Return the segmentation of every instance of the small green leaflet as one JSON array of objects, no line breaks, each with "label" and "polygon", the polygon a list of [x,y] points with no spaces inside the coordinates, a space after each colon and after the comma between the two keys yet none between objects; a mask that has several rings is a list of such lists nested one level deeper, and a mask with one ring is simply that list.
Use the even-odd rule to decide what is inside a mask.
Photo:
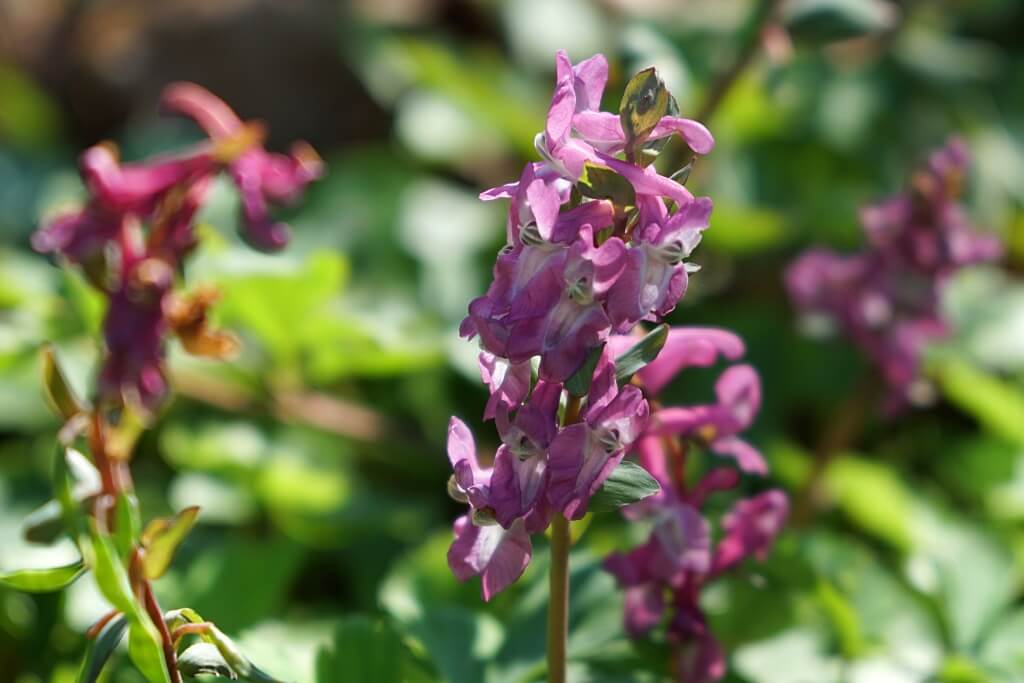
[{"label": "small green leaflet", "polygon": [[127,628],[127,618],[123,615],[119,615],[106,624],[94,640],[90,642],[76,683],[96,683],[106,663],[122,639]]},{"label": "small green leaflet", "polygon": [[36,593],[57,591],[71,584],[85,572],[86,568],[81,559],[76,562],[68,565],[51,568],[33,569],[23,569],[0,574],[0,584],[22,591]]},{"label": "small green leaflet", "polygon": [[620,385],[627,383],[635,373],[653,361],[661,351],[668,337],[669,328],[668,324],[662,324],[650,331],[633,346],[615,359],[616,379]]},{"label": "small green leaflet", "polygon": [[661,487],[656,480],[641,466],[631,461],[622,461],[603,484],[599,490],[591,497],[587,508],[589,512],[602,512],[613,511],[624,506],[640,501],[659,492]]}]

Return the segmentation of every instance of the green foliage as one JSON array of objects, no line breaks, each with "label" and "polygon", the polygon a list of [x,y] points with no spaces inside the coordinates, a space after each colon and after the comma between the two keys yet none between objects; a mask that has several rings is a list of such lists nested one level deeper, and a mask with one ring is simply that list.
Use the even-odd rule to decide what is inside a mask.
[{"label": "green foliage", "polygon": [[616,377],[617,382],[621,385],[628,383],[634,374],[655,359],[663,347],[668,337],[669,325],[662,324],[654,328],[635,344],[615,359]]},{"label": "green foliage", "polygon": [[642,500],[659,492],[660,487],[657,481],[641,466],[631,461],[622,461],[612,472],[595,494],[591,497],[588,507],[588,512],[604,512],[611,511]]},{"label": "green foliage", "polygon": [[0,574],[0,584],[19,590],[33,593],[57,591],[69,585],[79,578],[86,570],[83,562],[79,561],[64,566],[41,569],[26,569],[8,572]]}]

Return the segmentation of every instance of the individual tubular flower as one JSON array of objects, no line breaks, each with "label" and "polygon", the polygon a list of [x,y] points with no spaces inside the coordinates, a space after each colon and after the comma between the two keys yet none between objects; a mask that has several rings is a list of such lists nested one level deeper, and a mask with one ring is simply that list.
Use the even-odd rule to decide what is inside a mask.
[{"label": "individual tubular flower", "polygon": [[584,515],[590,498],[621,461],[626,451],[645,427],[649,409],[641,391],[635,386],[618,387],[615,378],[615,366],[606,351],[599,360],[588,396],[587,408],[580,423],[566,426],[550,445],[550,481],[547,499],[569,519],[579,519]]},{"label": "individual tubular flower", "polygon": [[497,427],[503,443],[497,452],[490,487],[490,500],[497,522],[509,528],[517,518],[526,518],[526,530],[533,532],[542,531],[548,524],[547,492],[548,476],[548,448],[558,432],[558,409],[562,391],[561,385],[540,380],[527,401],[511,418],[507,410],[499,410],[497,414]]},{"label": "individual tubular flower", "polygon": [[660,221],[647,223],[641,231],[634,231],[634,248],[630,249],[627,264],[617,285],[609,296],[608,311],[617,332],[625,332],[642,320],[667,315],[686,292],[688,266],[683,262],[699,244],[703,230],[707,228],[712,208],[711,199],[699,198],[688,203],[672,216],[660,216]]},{"label": "individual tubular flower", "polygon": [[767,467],[761,454],[752,446],[738,436],[750,426],[760,407],[760,380],[755,370],[750,365],[738,365],[725,370],[716,383],[717,403],[703,406],[662,408],[656,412],[652,432],[659,435],[673,435],[702,444],[718,454],[733,457],[742,471],[755,474],[766,474]]},{"label": "individual tubular flower", "polygon": [[208,293],[188,303],[174,295],[173,288],[187,258],[196,245],[195,218],[206,201],[212,180],[221,170],[230,172],[241,192],[249,242],[266,249],[284,246],[287,229],[269,219],[267,204],[296,201],[306,186],[323,172],[320,160],[306,145],[298,145],[290,156],[272,154],[261,148],[262,128],[241,123],[224,102],[193,84],[175,84],[164,92],[164,108],[194,117],[211,138],[182,153],[155,157],[142,162],[122,163],[113,145],[101,144],[88,149],[80,159],[80,172],[90,198],[84,207],[47,222],[33,237],[33,246],[39,251],[55,253],[82,268],[90,283],[109,299],[103,329],[107,348],[99,383],[102,402],[119,406],[128,402],[150,414],[160,406],[167,388],[163,364],[165,338],[173,332],[179,336],[189,352],[222,358],[236,347],[233,337],[211,331],[205,311],[213,299]]},{"label": "individual tubular flower", "polygon": [[475,442],[471,433],[464,423],[453,417],[449,423],[447,452],[454,471],[448,485],[449,494],[456,500],[470,505],[470,513],[457,518],[453,527],[455,538],[448,552],[449,567],[457,578],[463,581],[475,576],[482,576],[482,594],[485,601],[518,579],[528,565],[532,554],[532,546],[523,519],[514,519],[506,529],[497,523],[491,497],[492,468],[482,467],[478,461]]},{"label": "individual tubular flower", "polygon": [[877,366],[888,390],[884,406],[888,413],[904,410],[908,405],[926,403],[935,395],[930,383],[922,374],[921,360],[928,345],[948,334],[941,308],[942,291],[952,275],[964,266],[998,259],[1002,247],[996,237],[979,232],[971,224],[958,201],[968,163],[967,149],[961,141],[954,139],[931,155],[927,165],[913,176],[910,190],[860,211],[867,244],[861,251],[848,255],[817,247],[802,253],[786,271],[786,285],[792,301],[803,317],[817,328],[826,326],[849,337]]}]

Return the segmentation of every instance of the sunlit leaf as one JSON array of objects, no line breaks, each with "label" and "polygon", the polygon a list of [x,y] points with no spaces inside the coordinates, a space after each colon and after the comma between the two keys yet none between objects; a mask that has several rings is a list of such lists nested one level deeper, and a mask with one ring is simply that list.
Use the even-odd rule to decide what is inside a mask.
[{"label": "sunlit leaf", "polygon": [[79,561],[65,566],[41,569],[23,569],[0,574],[0,584],[22,591],[36,593],[57,591],[71,584],[85,572],[86,568],[80,559]]},{"label": "sunlit leaf", "polygon": [[41,351],[43,382],[46,396],[51,405],[64,420],[69,420],[76,415],[83,412],[84,408],[72,389],[58,363],[52,346],[46,344]]},{"label": "sunlit leaf", "polygon": [[593,377],[594,371],[604,349],[604,343],[591,349],[580,368],[566,381],[565,386],[570,395],[578,398],[584,396],[588,393]]},{"label": "sunlit leaf", "polygon": [[666,323],[656,327],[648,333],[635,344],[615,359],[616,379],[620,385],[629,382],[633,375],[654,360],[660,352],[667,340],[669,327]]},{"label": "sunlit leaf", "polygon": [[145,555],[143,561],[145,572],[148,578],[155,579],[160,578],[168,569],[179,546],[193,526],[198,516],[199,507],[190,507],[181,511],[174,518],[160,518],[152,520],[147,526],[140,540],[145,549]]},{"label": "sunlit leaf", "polygon": [[656,480],[641,466],[630,461],[622,461],[605,481],[595,494],[591,497],[587,508],[589,512],[601,512],[612,511],[624,506],[640,501],[659,492],[661,487]]}]

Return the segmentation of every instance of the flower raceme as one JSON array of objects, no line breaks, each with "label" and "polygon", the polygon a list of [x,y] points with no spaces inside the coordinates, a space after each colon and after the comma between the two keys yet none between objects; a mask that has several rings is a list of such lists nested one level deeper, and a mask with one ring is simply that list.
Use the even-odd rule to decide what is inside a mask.
[{"label": "flower raceme", "polygon": [[[586,513],[589,500],[625,456],[648,423],[649,406],[638,387],[617,382],[616,358],[610,347],[600,350],[613,332],[627,333],[643,320],[657,320],[672,310],[684,293],[691,268],[686,262],[708,225],[712,204],[708,198],[695,198],[680,182],[659,174],[651,163],[670,136],[678,134],[692,153],[706,154],[713,148],[712,136],[700,123],[677,117],[678,107],[652,68],[642,72],[629,82],[618,114],[598,111],[608,77],[608,62],[599,54],[574,66],[562,51],[556,57],[556,85],[544,130],[535,139],[541,161],[526,164],[518,181],[483,192],[481,200],[508,200],[507,243],[497,256],[488,292],[471,302],[459,332],[466,338],[479,338],[481,378],[491,391],[484,417],[495,421],[501,442],[490,469],[479,464],[468,428],[454,417],[449,430],[449,456],[455,471],[448,490],[471,508],[457,523],[448,562],[459,579],[481,574],[485,600],[515,580],[525,568],[532,552],[528,535],[545,531],[554,513],[577,519]],[[566,415],[568,400],[574,401],[580,418]],[[570,393],[566,387],[576,379],[585,386]]]},{"label": "flower raceme", "polygon": [[[727,330],[659,327],[644,336],[640,324],[667,316],[685,294],[693,266],[687,262],[710,223],[712,200],[694,196],[676,177],[687,178],[693,161],[672,178],[660,174],[652,163],[670,136],[678,135],[692,155],[710,153],[714,139],[701,123],[678,117],[678,107],[652,68],[640,72],[627,84],[618,114],[598,111],[609,71],[601,54],[574,65],[560,52],[556,60],[556,85],[546,124],[535,145],[541,161],[526,164],[518,180],[483,192],[482,201],[508,200],[506,244],[497,255],[488,291],[471,302],[459,333],[480,340],[480,376],[490,393],[483,418],[495,421],[501,443],[492,460],[479,458],[469,427],[453,416],[449,425],[448,454],[454,472],[448,486],[450,495],[470,508],[456,522],[447,561],[459,580],[479,575],[485,601],[520,578],[532,556],[531,536],[552,527],[552,567],[567,562],[567,520],[583,518],[606,482],[620,469],[646,471],[651,487],[623,512],[629,520],[651,519],[654,532],[644,545],[608,558],[605,565],[626,591],[626,628],[638,638],[670,616],[667,628],[680,681],[712,681],[724,675],[724,660],[698,604],[701,588],[751,555],[763,559],[788,516],[786,495],[774,490],[738,502],[722,520],[723,537],[714,544],[711,524],[701,511],[707,497],[738,487],[742,474],[765,475],[768,467],[760,453],[740,436],[753,423],[761,403],[760,381],[754,368],[738,363],[721,374],[713,404],[664,408],[656,398],[683,368],[740,360],[746,350],[741,340]],[[721,456],[699,481],[687,482],[686,456],[700,448]],[[552,569],[548,668],[564,666],[564,655],[552,655],[551,639],[559,627],[556,571]],[[642,469],[621,464],[631,456]]]},{"label": "flower raceme", "polygon": [[976,231],[958,202],[969,160],[965,143],[955,138],[931,155],[926,165],[913,176],[909,190],[862,210],[860,217],[868,245],[859,252],[846,255],[818,247],[807,250],[787,268],[786,285],[795,307],[809,320],[820,320],[850,338],[876,365],[887,388],[886,408],[889,413],[903,410],[909,405],[929,402],[934,392],[921,370],[925,346],[949,333],[939,304],[944,285],[961,267],[998,259],[1003,249],[996,237]]},{"label": "flower raceme", "polygon": [[289,227],[272,219],[268,206],[295,202],[309,184],[323,174],[323,164],[310,146],[299,142],[288,155],[267,152],[262,146],[263,126],[241,121],[224,102],[197,85],[179,82],[164,89],[160,109],[195,120],[209,138],[186,152],[135,163],[121,163],[114,146],[104,143],[87,149],[80,159],[80,172],[90,198],[83,208],[52,218],[32,238],[36,250],[53,253],[82,268],[91,284],[107,297],[109,305],[103,327],[107,353],[100,375],[101,398],[110,405],[129,403],[149,413],[157,409],[168,391],[163,369],[164,339],[171,333],[177,334],[191,353],[221,356],[235,348],[229,337],[207,329],[206,308],[216,298],[208,292],[185,298],[172,291],[185,260],[196,246],[195,217],[204,204],[213,179],[219,172],[229,173],[241,196],[241,232],[246,241],[260,250],[280,250],[288,241]]}]

